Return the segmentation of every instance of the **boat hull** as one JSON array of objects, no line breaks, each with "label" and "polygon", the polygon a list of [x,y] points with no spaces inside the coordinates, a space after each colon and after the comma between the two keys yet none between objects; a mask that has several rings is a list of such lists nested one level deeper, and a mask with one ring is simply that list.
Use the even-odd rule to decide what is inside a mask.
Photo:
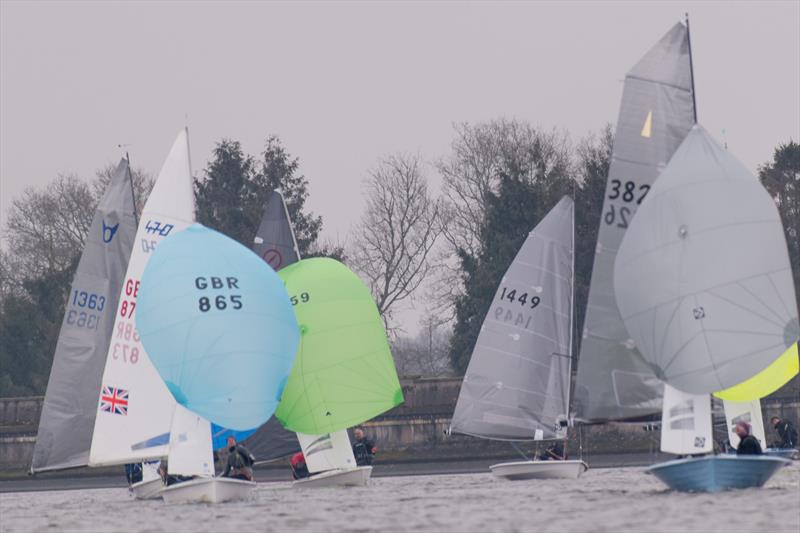
[{"label": "boat hull", "polygon": [[249,499],[256,486],[255,482],[248,481],[231,478],[216,477],[214,478],[199,478],[174,484],[164,488],[161,492],[161,496],[166,503],[220,503],[230,501],[239,501]]},{"label": "boat hull", "polygon": [[718,455],[674,460],[649,467],[646,471],[656,476],[671,489],[684,492],[716,492],[733,489],[761,487],[782,467],[790,464],[790,460],[784,458],[764,455],[750,456]]},{"label": "boat hull", "polygon": [[164,487],[163,483],[160,477],[157,478],[139,482],[131,485],[130,490],[134,497],[141,500],[150,499],[155,499],[159,498]]},{"label": "boat hull", "polygon": [[[792,448],[768,448],[762,451],[765,456],[778,457],[795,460],[800,459],[800,451]],[[736,455],[736,450],[733,450],[726,452],[729,455]]]},{"label": "boat hull", "polygon": [[508,480],[553,479],[576,479],[584,472],[588,469],[588,465],[584,462],[580,460],[554,460],[550,461],[524,461],[496,464],[490,466],[490,470],[496,477]]},{"label": "boat hull", "polygon": [[372,466],[363,466],[350,469],[340,469],[328,471],[313,475],[307,478],[300,479],[293,482],[293,486],[300,488],[325,487],[338,486],[365,486],[368,482],[371,476],[372,470]]}]

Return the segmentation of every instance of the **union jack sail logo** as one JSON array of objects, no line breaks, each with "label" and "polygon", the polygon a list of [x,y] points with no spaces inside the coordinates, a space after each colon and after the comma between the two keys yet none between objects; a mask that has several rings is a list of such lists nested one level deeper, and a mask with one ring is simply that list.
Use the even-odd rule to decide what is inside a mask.
[{"label": "union jack sail logo", "polygon": [[128,411],[129,392],[126,390],[114,387],[104,386],[102,391],[100,407],[102,411],[108,412],[112,414],[116,414],[126,416]]}]

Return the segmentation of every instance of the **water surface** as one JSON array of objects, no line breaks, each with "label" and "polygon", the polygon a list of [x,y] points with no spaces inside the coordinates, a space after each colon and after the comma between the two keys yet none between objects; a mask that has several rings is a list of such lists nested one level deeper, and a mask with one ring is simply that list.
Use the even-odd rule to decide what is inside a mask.
[{"label": "water surface", "polygon": [[495,479],[489,474],[387,477],[373,479],[367,488],[294,489],[289,482],[260,483],[252,501],[212,505],[167,505],[160,501],[132,501],[126,489],[98,489],[0,494],[0,532],[57,531],[121,531],[144,532],[173,531],[203,532],[282,531],[457,531],[615,532],[699,532],[764,531],[797,533],[800,529],[800,463],[783,469],[762,489],[749,489],[717,494],[686,494],[669,492],[656,478],[644,474],[641,468],[591,469],[578,480],[552,480],[532,482],[508,482]]}]

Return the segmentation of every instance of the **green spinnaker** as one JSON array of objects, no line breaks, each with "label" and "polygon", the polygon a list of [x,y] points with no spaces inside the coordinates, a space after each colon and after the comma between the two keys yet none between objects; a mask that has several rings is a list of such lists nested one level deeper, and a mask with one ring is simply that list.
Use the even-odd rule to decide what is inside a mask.
[{"label": "green spinnaker", "polygon": [[275,415],[287,429],[304,434],[321,435],[358,425],[402,403],[403,397],[383,323],[369,290],[358,277],[343,264],[330,258],[312,258],[297,262],[279,271],[291,298],[301,335],[297,356]]}]

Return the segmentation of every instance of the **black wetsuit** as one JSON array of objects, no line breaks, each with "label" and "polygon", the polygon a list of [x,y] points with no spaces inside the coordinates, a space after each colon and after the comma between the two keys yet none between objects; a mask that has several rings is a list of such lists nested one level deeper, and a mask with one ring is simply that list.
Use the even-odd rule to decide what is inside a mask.
[{"label": "black wetsuit", "polygon": [[226,468],[222,476],[248,480],[253,480],[252,467],[256,459],[243,445],[237,444],[229,449],[229,453]]},{"label": "black wetsuit", "polygon": [[374,443],[366,438],[358,440],[353,444],[353,451],[357,466],[366,466],[372,464],[374,452]]},{"label": "black wetsuit", "polygon": [[753,435],[748,435],[742,438],[737,448],[737,455],[759,455],[763,453],[761,446],[759,442]]},{"label": "black wetsuit", "polygon": [[142,481],[143,477],[142,465],[139,463],[132,463],[130,464],[126,464],[125,467],[126,478],[130,486],[134,484]]},{"label": "black wetsuit", "polygon": [[564,451],[564,445],[562,441],[557,441],[547,448],[539,457],[542,460],[562,460],[566,459]]},{"label": "black wetsuit", "polygon": [[775,425],[775,428],[781,439],[775,445],[780,448],[794,448],[798,443],[798,432],[788,421],[782,421]]}]

